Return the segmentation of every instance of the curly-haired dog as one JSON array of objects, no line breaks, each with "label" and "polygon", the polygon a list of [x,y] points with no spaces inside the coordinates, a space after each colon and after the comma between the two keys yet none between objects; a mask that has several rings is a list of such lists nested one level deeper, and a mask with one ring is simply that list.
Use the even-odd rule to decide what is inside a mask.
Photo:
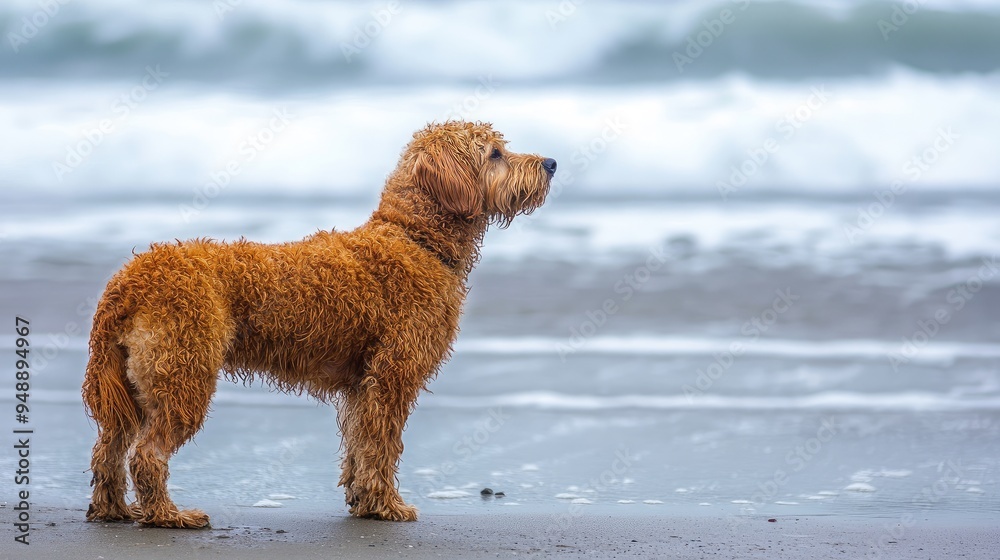
[{"label": "curly-haired dog", "polygon": [[[416,509],[404,503],[396,488],[397,465],[403,449],[401,434],[418,395],[450,353],[467,289],[466,282],[489,224],[509,225],[516,215],[530,213],[544,202],[557,163],[550,158],[507,152],[503,136],[484,123],[445,122],[416,132],[383,190],[377,210],[365,224],[350,232],[321,231],[299,242],[272,245],[241,241],[223,243],[205,240],[153,245],[149,251],[138,255],[111,279],[97,308],[90,339],[90,357],[83,386],[84,401],[99,430],[92,457],[93,491],[88,520],[134,521],[153,526],[195,528],[208,526],[208,515],[198,510],[178,510],[167,493],[168,459],[203,426],[220,370],[231,380],[262,378],[281,390],[308,394],[322,401],[336,401],[343,444],[341,484],[353,516],[402,521],[416,520]],[[126,462],[138,501],[128,505]]]}]

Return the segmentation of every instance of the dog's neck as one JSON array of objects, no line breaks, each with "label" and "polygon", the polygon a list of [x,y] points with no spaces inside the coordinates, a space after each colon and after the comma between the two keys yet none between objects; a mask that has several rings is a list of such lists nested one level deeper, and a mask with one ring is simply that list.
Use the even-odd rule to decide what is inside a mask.
[{"label": "dog's neck", "polygon": [[383,193],[378,207],[370,219],[369,224],[383,223],[398,227],[411,240],[436,256],[444,265],[460,274],[464,280],[478,261],[481,243],[488,225],[488,219],[484,216],[472,220],[442,212],[439,206],[416,186],[402,183],[391,178]]}]

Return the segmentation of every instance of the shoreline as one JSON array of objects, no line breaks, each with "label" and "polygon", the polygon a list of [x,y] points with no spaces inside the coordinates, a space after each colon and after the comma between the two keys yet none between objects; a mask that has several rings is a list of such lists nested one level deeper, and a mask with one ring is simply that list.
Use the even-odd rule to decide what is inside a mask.
[{"label": "shoreline", "polygon": [[32,527],[29,546],[15,544],[9,530],[0,547],[0,558],[35,558],[70,557],[82,559],[141,558],[218,558],[263,559],[282,554],[298,558],[328,558],[332,555],[359,558],[407,557],[414,558],[580,557],[761,558],[940,558],[961,554],[964,559],[993,558],[1000,547],[1000,529],[990,519],[953,521],[936,518],[906,527],[894,520],[878,521],[868,518],[841,518],[829,516],[749,516],[737,525],[720,517],[653,515],[607,515],[597,510],[574,517],[558,529],[552,530],[550,516],[531,514],[424,515],[415,523],[394,523],[357,519],[344,515],[316,515],[247,508],[238,524],[195,530],[143,528],[133,524],[87,523],[82,509],[38,507],[36,519],[45,520]]}]

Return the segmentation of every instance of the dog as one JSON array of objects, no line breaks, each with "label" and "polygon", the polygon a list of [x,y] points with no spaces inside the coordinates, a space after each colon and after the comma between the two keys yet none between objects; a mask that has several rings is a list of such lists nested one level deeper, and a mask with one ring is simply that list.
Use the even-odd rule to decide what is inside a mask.
[{"label": "dog", "polygon": [[[179,510],[167,492],[168,459],[201,429],[219,378],[247,382],[260,378],[277,390],[307,395],[336,406],[342,441],[342,472],[339,480],[352,516],[397,521],[416,521],[418,511],[399,496],[396,479],[404,426],[420,392],[450,356],[470,275],[489,225],[507,227],[516,216],[530,213],[544,203],[557,165],[552,158],[508,152],[503,135],[486,123],[448,121],[416,131],[383,189],[378,206],[367,222],[349,232],[321,231],[299,242],[264,244],[242,240],[226,243],[203,239],[154,245],[136,256],[111,278],[95,310],[82,393],[87,411],[98,427],[91,463],[93,492],[87,520],[137,522],[146,526],[193,528],[209,527],[209,518],[202,510]],[[126,503],[129,473],[137,500]]]}]

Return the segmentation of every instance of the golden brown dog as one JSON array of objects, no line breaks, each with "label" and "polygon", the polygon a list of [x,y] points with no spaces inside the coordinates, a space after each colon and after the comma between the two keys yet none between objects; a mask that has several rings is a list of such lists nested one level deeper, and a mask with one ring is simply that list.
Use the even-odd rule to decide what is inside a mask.
[{"label": "golden brown dog", "polygon": [[[530,213],[544,202],[557,163],[551,159],[507,152],[503,136],[486,123],[449,122],[430,125],[415,134],[385,186],[377,209],[366,223],[351,232],[321,231],[299,242],[269,245],[241,240],[227,244],[205,240],[153,245],[149,251],[138,255],[111,279],[97,308],[90,339],[90,357],[83,386],[84,403],[99,428],[92,459],[93,491],[88,520],[134,521],[153,526],[195,528],[208,526],[208,516],[199,510],[179,510],[167,495],[168,459],[202,427],[221,370],[228,379],[247,381],[259,376],[276,388],[337,403],[343,453],[341,481],[352,515],[399,521],[416,520],[416,509],[404,503],[396,488],[396,469],[403,449],[401,434],[418,394],[448,356],[457,331],[468,275],[477,260],[481,241],[490,223],[507,226],[516,215]],[[126,463],[138,501],[128,505]]]}]

